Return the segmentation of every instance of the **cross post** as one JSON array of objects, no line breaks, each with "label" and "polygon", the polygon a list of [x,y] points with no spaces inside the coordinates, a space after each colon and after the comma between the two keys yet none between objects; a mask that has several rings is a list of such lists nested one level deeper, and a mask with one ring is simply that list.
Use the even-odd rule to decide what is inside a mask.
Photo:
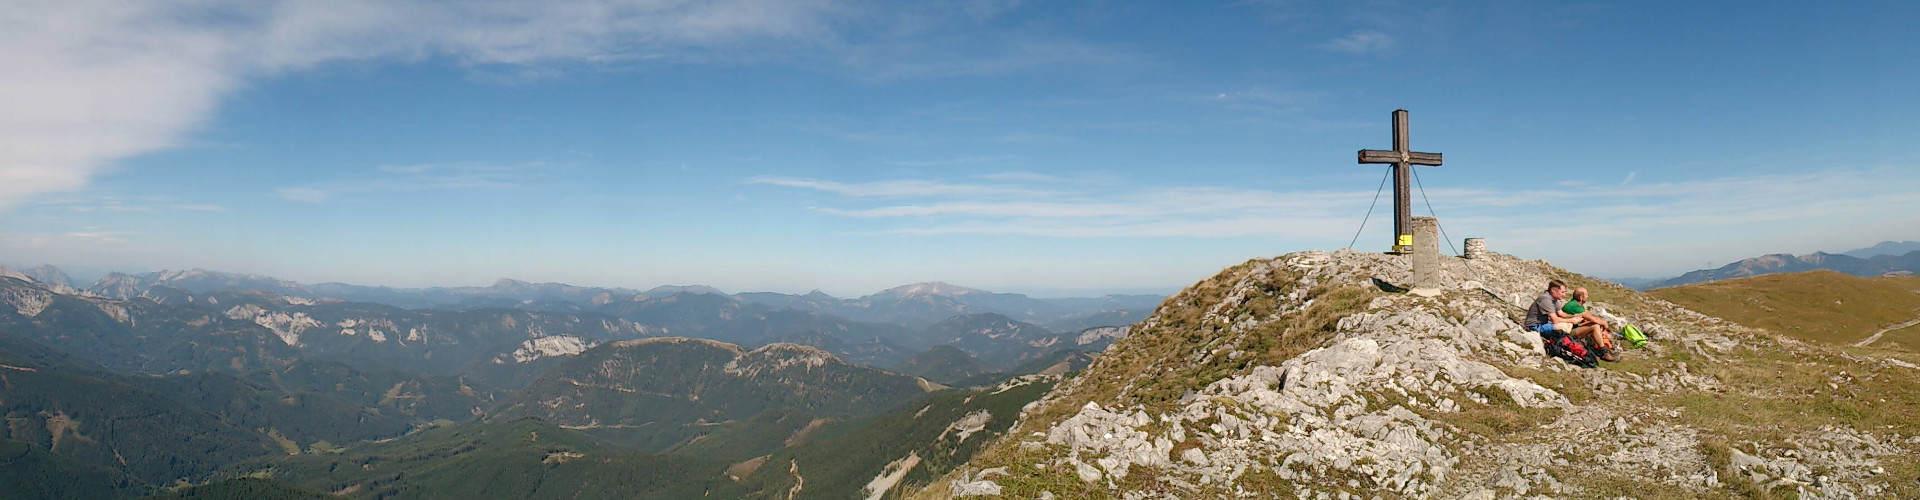
[{"label": "cross post", "polygon": [[1410,188],[1411,165],[1438,166],[1442,164],[1442,153],[1412,152],[1409,145],[1408,112],[1403,109],[1393,111],[1393,150],[1359,150],[1358,155],[1358,164],[1392,164],[1395,193],[1395,216],[1393,253],[1411,253],[1413,245]]}]

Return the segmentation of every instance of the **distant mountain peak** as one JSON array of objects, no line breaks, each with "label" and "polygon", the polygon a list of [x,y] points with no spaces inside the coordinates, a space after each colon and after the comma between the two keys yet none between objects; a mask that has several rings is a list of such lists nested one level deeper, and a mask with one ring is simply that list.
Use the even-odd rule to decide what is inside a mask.
[{"label": "distant mountain peak", "polygon": [[753,356],[775,356],[779,355],[811,357],[820,357],[833,358],[836,362],[838,359],[830,353],[817,347],[795,343],[777,342],[752,350],[746,354]]},{"label": "distant mountain peak", "polygon": [[1846,251],[1841,254],[1859,258],[1866,259],[1882,255],[1900,256],[1920,249],[1920,241],[1884,241],[1870,247]]},{"label": "distant mountain peak", "polygon": [[715,287],[700,285],[662,285],[649,290],[641,295],[655,297],[663,297],[686,293],[687,294],[699,294],[728,295]]},{"label": "distant mountain peak", "polygon": [[808,371],[832,365],[850,365],[827,351],[811,346],[782,342],[767,345],[741,355],[723,367],[724,372],[732,375],[750,377],[783,372],[797,367]]},{"label": "distant mountain peak", "polygon": [[736,355],[743,354],[745,350],[734,344],[706,339],[686,337],[649,337],[638,339],[617,341],[608,344],[615,348],[633,348],[655,343],[674,344],[683,344],[687,343],[704,345],[728,351]]},{"label": "distant mountain peak", "polygon": [[42,265],[19,271],[23,274],[33,279],[34,281],[46,284],[72,287],[76,286],[68,276],[58,268],[49,264],[42,264]]},{"label": "distant mountain peak", "polygon": [[987,292],[942,282],[924,282],[894,287],[875,294],[873,296],[881,296],[907,298],[921,296],[939,296],[952,297]]},{"label": "distant mountain peak", "polygon": [[1798,272],[1816,270],[1829,270],[1862,277],[1878,276],[1889,272],[1910,271],[1920,267],[1920,257],[1911,252],[1906,256],[1880,255],[1865,259],[1846,254],[1816,252],[1798,256],[1784,253],[1768,254],[1731,263],[1716,269],[1705,269],[1689,272],[1681,276],[1649,284],[1647,289],[1769,274]]}]

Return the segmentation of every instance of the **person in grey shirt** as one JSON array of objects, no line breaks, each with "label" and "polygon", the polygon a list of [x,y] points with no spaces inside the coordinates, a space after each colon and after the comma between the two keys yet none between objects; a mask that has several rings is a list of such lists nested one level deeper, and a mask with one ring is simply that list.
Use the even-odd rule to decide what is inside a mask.
[{"label": "person in grey shirt", "polygon": [[1559,301],[1564,299],[1567,293],[1566,283],[1555,278],[1548,285],[1547,290],[1538,297],[1528,309],[1524,325],[1527,329],[1549,336],[1572,333],[1573,320],[1560,311]]}]

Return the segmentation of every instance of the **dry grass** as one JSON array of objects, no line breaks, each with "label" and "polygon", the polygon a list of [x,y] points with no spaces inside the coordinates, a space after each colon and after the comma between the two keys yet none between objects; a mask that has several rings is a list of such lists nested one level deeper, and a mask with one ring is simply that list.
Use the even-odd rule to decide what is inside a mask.
[{"label": "dry grass", "polygon": [[[1647,294],[1699,312],[1751,327],[1761,328],[1798,338],[1835,344],[1849,344],[1862,340],[1883,327],[1908,321],[1920,315],[1920,277],[1863,278],[1827,271],[1767,275],[1656,289]],[[1920,327],[1886,334],[1884,340],[1920,353]]]}]

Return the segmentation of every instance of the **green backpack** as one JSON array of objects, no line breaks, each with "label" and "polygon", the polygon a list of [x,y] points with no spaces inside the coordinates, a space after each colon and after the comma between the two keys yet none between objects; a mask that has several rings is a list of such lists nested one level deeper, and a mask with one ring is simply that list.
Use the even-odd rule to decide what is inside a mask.
[{"label": "green backpack", "polygon": [[1631,346],[1636,348],[1643,347],[1648,341],[1644,333],[1634,326],[1629,324],[1624,326],[1621,332],[1624,338]]}]

